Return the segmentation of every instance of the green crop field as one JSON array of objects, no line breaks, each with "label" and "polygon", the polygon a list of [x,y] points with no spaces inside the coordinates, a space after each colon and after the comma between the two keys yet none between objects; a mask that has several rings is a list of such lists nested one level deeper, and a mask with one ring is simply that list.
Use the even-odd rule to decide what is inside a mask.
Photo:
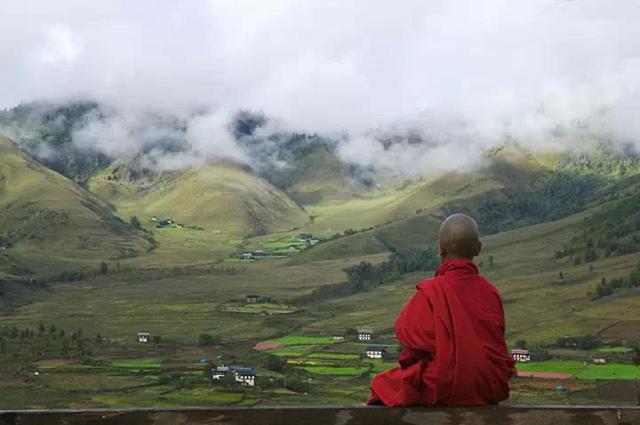
[{"label": "green crop field", "polygon": [[112,367],[118,368],[135,369],[155,369],[160,368],[160,360],[155,358],[145,358],[141,359],[118,359],[111,362]]},{"label": "green crop field", "polygon": [[584,362],[558,360],[560,361],[548,361],[542,362],[520,363],[517,366],[518,370],[534,372],[544,372],[563,373],[572,375],[577,378],[589,380],[596,379],[606,380],[627,379],[640,379],[640,367],[629,364],[616,364],[612,363],[599,365],[589,363],[585,366]]},{"label": "green crop field", "polygon": [[356,354],[338,353],[312,353],[307,356],[308,358],[315,359],[341,360],[356,360],[360,357]]},{"label": "green crop field", "polygon": [[632,348],[622,346],[618,346],[616,347],[607,347],[599,348],[598,347],[597,352],[604,353],[628,353],[634,350],[630,349]]},{"label": "green crop field", "polygon": [[288,336],[284,337],[267,341],[267,342],[281,345],[285,346],[306,345],[315,345],[332,344],[336,342],[329,337],[316,337],[294,336]]},{"label": "green crop field", "polygon": [[314,374],[326,375],[339,376],[358,376],[364,373],[369,371],[369,368],[363,367],[336,366],[335,366],[305,366],[304,369]]}]

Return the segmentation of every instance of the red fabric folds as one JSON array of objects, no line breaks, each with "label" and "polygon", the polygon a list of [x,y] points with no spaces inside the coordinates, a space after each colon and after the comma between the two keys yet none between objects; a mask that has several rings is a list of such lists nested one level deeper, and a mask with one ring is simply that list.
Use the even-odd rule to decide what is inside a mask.
[{"label": "red fabric folds", "polygon": [[440,266],[434,278],[425,280],[417,285],[417,290],[399,315],[395,325],[397,336],[404,348],[399,357],[399,367],[380,373],[372,380],[370,404],[383,404],[389,406],[473,406],[493,404],[509,398],[508,382],[515,371],[515,363],[508,352],[504,337],[505,324],[502,303],[497,289],[479,274],[474,262],[466,260],[450,260]]}]

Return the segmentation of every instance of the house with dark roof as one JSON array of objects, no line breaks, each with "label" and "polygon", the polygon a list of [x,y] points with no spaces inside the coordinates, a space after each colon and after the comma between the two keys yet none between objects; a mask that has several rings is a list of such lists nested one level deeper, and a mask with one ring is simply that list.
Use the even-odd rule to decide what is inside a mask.
[{"label": "house with dark roof", "polygon": [[225,378],[228,373],[232,373],[234,377],[234,380],[242,385],[255,386],[256,369],[252,367],[243,366],[239,365],[233,365],[229,366],[219,366],[212,370],[212,380],[221,380]]},{"label": "house with dark roof", "polygon": [[373,346],[368,346],[365,350],[365,356],[370,359],[385,359],[387,356],[387,351],[385,346],[380,346],[377,345]]}]

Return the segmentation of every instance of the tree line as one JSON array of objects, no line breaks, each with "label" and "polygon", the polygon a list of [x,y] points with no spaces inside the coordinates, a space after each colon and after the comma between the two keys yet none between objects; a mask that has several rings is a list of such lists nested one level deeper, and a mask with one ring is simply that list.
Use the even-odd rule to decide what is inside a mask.
[{"label": "tree line", "polygon": [[640,260],[627,277],[620,277],[607,280],[604,276],[596,287],[593,299],[596,300],[610,295],[620,289],[624,289],[640,287]]},{"label": "tree line", "polygon": [[404,274],[419,271],[431,271],[437,268],[440,260],[435,249],[431,248],[423,250],[411,251],[404,253],[394,253],[389,260],[378,264],[374,264],[364,261],[358,264],[345,269],[347,275],[348,283],[354,293],[368,290],[372,288],[398,279]]}]

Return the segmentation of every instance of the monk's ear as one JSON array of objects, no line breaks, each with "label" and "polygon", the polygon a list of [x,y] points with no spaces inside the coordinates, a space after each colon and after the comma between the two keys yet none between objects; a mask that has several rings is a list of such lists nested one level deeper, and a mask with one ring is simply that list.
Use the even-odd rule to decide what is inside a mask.
[{"label": "monk's ear", "polygon": [[474,256],[479,256],[480,253],[482,249],[482,243],[483,242],[479,241],[477,243],[476,251]]},{"label": "monk's ear", "polygon": [[443,245],[439,239],[437,244],[438,250],[438,254],[440,257],[444,257],[447,255],[446,251],[443,246]]}]

